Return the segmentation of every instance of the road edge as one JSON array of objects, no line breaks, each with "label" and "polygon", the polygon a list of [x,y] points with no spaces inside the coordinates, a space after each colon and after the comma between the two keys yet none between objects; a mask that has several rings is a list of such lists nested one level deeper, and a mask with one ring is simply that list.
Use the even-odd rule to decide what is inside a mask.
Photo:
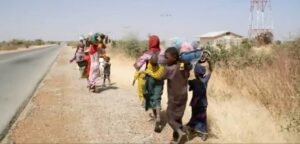
[{"label": "road edge", "polygon": [[44,48],[52,46],[61,46],[59,45],[53,44],[51,45],[35,45],[28,48],[21,47],[14,50],[0,50],[0,55],[7,54],[22,52],[29,51],[37,49]]},{"label": "road edge", "polygon": [[1,133],[0,131],[0,143],[2,143],[2,142],[5,138],[9,132],[9,131],[13,126],[17,120],[28,104],[36,94],[37,91],[41,84],[42,83],[49,72],[54,66],[55,62],[56,62],[58,57],[61,53],[60,53],[63,48],[66,48],[66,46],[60,46],[60,47],[59,51],[57,55],[51,63],[49,67],[45,73],[43,74],[41,78],[35,86],[32,92],[24,101],[18,109],[6,127]]}]

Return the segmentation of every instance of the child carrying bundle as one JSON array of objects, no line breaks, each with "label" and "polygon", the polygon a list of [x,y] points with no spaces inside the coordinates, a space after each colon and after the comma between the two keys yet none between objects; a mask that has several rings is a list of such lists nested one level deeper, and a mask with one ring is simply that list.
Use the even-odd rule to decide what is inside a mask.
[{"label": "child carrying bundle", "polygon": [[146,111],[150,109],[152,109],[153,114],[155,121],[155,127],[154,131],[159,133],[160,131],[161,133],[162,128],[160,116],[161,106],[161,97],[163,93],[164,80],[160,80],[164,72],[164,66],[158,64],[158,56],[157,54],[153,54],[147,65],[146,73],[151,74],[151,77],[150,75],[146,75],[145,78],[145,86],[143,96],[144,94],[145,102],[145,109]]},{"label": "child carrying bundle", "polygon": [[147,68],[147,65],[149,61],[153,54],[158,54],[160,51],[160,41],[158,36],[154,35],[153,35],[149,37],[149,44],[148,42],[149,49],[144,53],[140,56],[134,64],[134,67],[136,70],[134,78],[133,85],[134,85],[136,81],[138,82],[137,91],[139,99],[142,101],[142,106],[144,106],[144,94],[143,96],[145,85],[145,77],[146,75],[144,73]]}]

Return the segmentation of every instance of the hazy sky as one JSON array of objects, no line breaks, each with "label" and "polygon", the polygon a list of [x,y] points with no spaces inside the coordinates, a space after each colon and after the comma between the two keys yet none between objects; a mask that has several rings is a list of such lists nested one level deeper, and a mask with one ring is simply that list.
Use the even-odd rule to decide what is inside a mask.
[{"label": "hazy sky", "polygon": [[[110,33],[114,38],[119,38],[130,32],[137,33],[141,38],[145,38],[149,33],[153,34],[157,34],[164,39],[176,36],[192,39],[197,35],[203,34],[207,32],[225,30],[229,30],[246,36],[248,31],[250,0],[104,0],[8,0],[0,0],[0,40],[8,40],[13,38],[32,39],[41,38],[47,40],[76,40],[82,34],[92,32],[101,32]],[[275,35],[277,39],[286,39],[291,35],[295,35],[300,33],[300,0],[272,0]]]}]

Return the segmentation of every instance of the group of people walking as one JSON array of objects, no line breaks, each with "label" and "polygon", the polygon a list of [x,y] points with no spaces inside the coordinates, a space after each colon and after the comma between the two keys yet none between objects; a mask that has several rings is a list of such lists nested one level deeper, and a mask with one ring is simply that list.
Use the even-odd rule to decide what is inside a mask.
[{"label": "group of people walking", "polygon": [[[209,81],[212,70],[209,62],[210,52],[200,48],[196,42],[192,43],[183,42],[180,38],[173,39],[170,47],[165,50],[160,49],[160,41],[159,37],[155,35],[151,35],[149,38],[149,49],[138,58],[134,64],[136,71],[133,85],[137,80],[138,86],[138,95],[142,102],[142,106],[147,110],[152,109],[153,115],[152,115],[155,120],[154,131],[160,133],[162,130],[162,122],[160,114],[161,110],[161,97],[163,93],[164,81],[165,79],[167,82],[168,104],[166,112],[167,117],[167,121],[173,130],[173,138],[172,143],[180,143],[184,137],[188,136],[188,134],[196,134],[204,140],[206,140],[208,132],[207,129],[206,110],[208,104],[206,94],[208,81]],[[193,96],[190,105],[192,108],[192,115],[189,122],[185,125],[183,125],[182,120],[188,98],[188,90],[193,91]],[[195,78],[189,80],[190,72],[193,68]]]},{"label": "group of people walking", "polygon": [[70,61],[71,62],[76,61],[77,64],[79,68],[81,78],[86,78],[87,82],[87,88],[92,92],[96,92],[96,85],[102,76],[103,80],[102,86],[106,87],[106,80],[108,80],[110,86],[110,70],[111,68],[110,57],[106,55],[106,50],[105,52],[106,46],[105,42],[106,36],[103,34],[95,33],[93,34],[89,34],[86,38],[82,37],[80,37],[74,56]]},{"label": "group of people walking", "polygon": [[[138,88],[138,95],[146,111],[152,110],[151,118],[155,119],[154,131],[159,133],[163,130],[161,115],[161,102],[165,80],[167,81],[168,104],[166,112],[167,118],[167,122],[173,130],[173,136],[172,143],[179,143],[186,137],[191,134],[195,134],[205,140],[206,140],[208,134],[207,125],[207,119],[206,112],[208,104],[206,95],[208,82],[210,78],[212,70],[209,60],[210,60],[210,52],[199,47],[197,42],[190,43],[182,41],[180,38],[176,38],[171,41],[170,47],[165,50],[161,49],[160,38],[156,35],[150,35],[148,45],[149,49],[138,58],[134,64],[136,71],[133,84],[133,86],[137,80]],[[96,33],[90,35],[86,38],[81,37],[74,56],[69,62],[77,61],[80,73],[80,78],[87,78],[87,86],[90,91],[96,92],[96,83],[101,75],[103,78],[103,86],[105,86],[106,78],[110,82],[110,67],[111,69],[110,58],[106,54],[106,46],[104,42],[105,35]],[[189,121],[185,126],[182,122],[188,98],[188,90],[193,92],[192,98],[190,104],[192,110],[192,114]],[[194,75],[192,80],[191,77],[190,71],[193,69]]]}]

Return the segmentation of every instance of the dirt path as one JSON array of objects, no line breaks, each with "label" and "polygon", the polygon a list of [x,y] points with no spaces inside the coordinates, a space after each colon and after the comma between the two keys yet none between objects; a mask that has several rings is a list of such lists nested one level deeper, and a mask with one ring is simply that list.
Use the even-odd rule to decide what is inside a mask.
[{"label": "dirt path", "polygon": [[[86,82],[79,78],[75,64],[69,64],[68,59],[73,56],[73,51],[69,48],[64,48],[59,56],[57,61],[42,83],[39,89],[34,96],[4,140],[2,142],[27,143],[167,143],[171,138],[171,129],[167,124],[161,134],[157,134],[153,132],[153,122],[149,122],[148,114],[141,108],[140,103],[137,98],[135,88],[131,87],[133,71],[132,66],[132,61],[116,55],[112,58],[112,82],[115,84],[109,89],[102,89],[100,93],[89,93],[86,87]],[[275,125],[267,112],[258,104],[247,99],[238,99],[218,96],[224,91],[219,90],[227,88],[212,79],[210,93],[208,114],[211,136],[207,142],[272,142],[285,141],[277,132]],[[183,120],[186,124],[190,116],[190,109],[188,106]],[[165,90],[162,102],[163,112],[166,107],[166,90]],[[192,142],[202,142],[199,138],[195,138]]]},{"label": "dirt path", "polygon": [[135,89],[127,85],[131,84],[132,73],[127,73],[130,72],[123,67],[121,63],[112,61],[112,80],[114,84],[111,89],[102,89],[100,93],[89,93],[87,89],[85,80],[79,79],[77,70],[75,64],[69,64],[67,60],[71,57],[74,51],[68,48],[64,48],[53,67],[40,85],[39,89],[33,97],[30,102],[16,122],[3,142],[28,143],[89,143],[93,142],[108,143],[119,143],[128,142],[132,143],[149,142],[167,142],[170,135],[161,136],[153,132],[152,122],[148,122],[148,114],[141,108],[140,103],[135,95]]}]

